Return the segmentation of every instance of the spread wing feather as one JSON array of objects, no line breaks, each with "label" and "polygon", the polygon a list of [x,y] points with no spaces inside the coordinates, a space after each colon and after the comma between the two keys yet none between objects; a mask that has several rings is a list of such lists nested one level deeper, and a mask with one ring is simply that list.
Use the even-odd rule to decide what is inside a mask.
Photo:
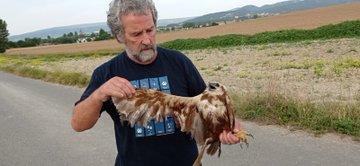
[{"label": "spread wing feather", "polygon": [[155,90],[147,89],[143,89],[137,90],[134,96],[128,99],[112,98],[114,104],[119,113],[121,121],[128,121],[132,127],[136,124],[138,124],[145,126],[150,119],[154,119],[160,121],[168,116],[174,117],[177,126],[180,127],[182,132],[190,133],[196,141],[198,145],[202,145],[201,151],[194,165],[201,165],[201,159],[204,152],[206,149],[207,154],[214,155],[219,149],[219,154],[220,156],[221,144],[218,137],[223,130],[233,131],[235,118],[234,113],[235,112],[225,87],[219,84],[210,83],[207,90],[195,97],[182,97],[163,93]]}]

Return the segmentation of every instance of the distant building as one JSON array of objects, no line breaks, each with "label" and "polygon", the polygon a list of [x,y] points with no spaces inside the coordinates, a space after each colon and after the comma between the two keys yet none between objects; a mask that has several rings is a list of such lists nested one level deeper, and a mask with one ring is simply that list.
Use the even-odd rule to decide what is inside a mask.
[{"label": "distant building", "polygon": [[79,38],[79,40],[78,38],[76,42],[79,43],[84,43],[89,42],[85,39],[87,38]]}]

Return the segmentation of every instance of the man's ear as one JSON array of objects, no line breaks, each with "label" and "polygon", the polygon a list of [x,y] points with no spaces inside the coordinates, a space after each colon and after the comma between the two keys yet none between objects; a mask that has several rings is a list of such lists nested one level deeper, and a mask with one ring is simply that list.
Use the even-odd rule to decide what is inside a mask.
[{"label": "man's ear", "polygon": [[123,35],[119,34],[118,33],[115,37],[119,43],[124,43],[124,39]]}]

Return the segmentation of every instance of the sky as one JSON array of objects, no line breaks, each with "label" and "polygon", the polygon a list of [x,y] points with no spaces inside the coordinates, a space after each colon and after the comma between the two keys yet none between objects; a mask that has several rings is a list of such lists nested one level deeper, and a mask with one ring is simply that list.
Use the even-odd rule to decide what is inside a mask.
[{"label": "sky", "polygon": [[[77,24],[103,22],[106,22],[106,12],[108,9],[111,0],[0,0],[0,19],[7,21],[7,28],[11,36],[48,28],[71,25]],[[153,0],[158,11],[159,19],[181,18],[186,17],[200,16],[206,14],[216,12],[229,10],[247,5],[263,6],[263,5],[276,3],[286,0]]]}]

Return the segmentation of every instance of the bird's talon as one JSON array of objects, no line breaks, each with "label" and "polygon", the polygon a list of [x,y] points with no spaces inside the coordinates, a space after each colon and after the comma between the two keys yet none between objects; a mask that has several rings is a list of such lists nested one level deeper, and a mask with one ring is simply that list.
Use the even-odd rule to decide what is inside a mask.
[{"label": "bird's talon", "polygon": [[[249,144],[247,140],[248,140],[247,138],[248,136],[254,139],[254,136],[251,134],[243,130],[239,130],[241,131],[235,132],[233,130],[234,135],[238,138],[239,138],[240,142],[245,143],[248,148],[249,146]],[[240,145],[242,149],[242,144],[240,144]]]},{"label": "bird's talon", "polygon": [[252,134],[248,133],[246,134],[253,139],[254,139],[254,136]]}]

